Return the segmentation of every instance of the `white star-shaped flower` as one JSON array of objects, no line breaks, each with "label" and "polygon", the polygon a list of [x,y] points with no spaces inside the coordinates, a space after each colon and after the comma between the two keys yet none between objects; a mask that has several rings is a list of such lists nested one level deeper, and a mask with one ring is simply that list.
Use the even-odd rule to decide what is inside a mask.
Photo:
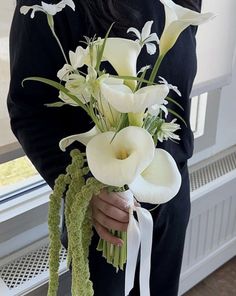
[{"label": "white star-shaped flower", "polygon": [[158,138],[159,141],[162,142],[165,140],[171,139],[176,140],[180,140],[180,139],[179,135],[176,135],[175,132],[180,129],[180,125],[175,123],[176,121],[176,119],[174,119],[170,122],[163,122],[160,128],[160,129],[157,134]]},{"label": "white star-shaped flower", "polygon": [[48,15],[54,16],[56,13],[61,11],[67,6],[68,6],[72,9],[75,10],[75,5],[73,1],[71,0],[63,0],[56,4],[49,4],[42,1],[41,3],[41,7],[40,5],[26,6],[21,6],[20,10],[20,14],[21,13],[25,15],[32,9],[32,11],[30,17],[33,18],[34,18],[35,14],[36,11],[42,12]]},{"label": "white star-shaped flower", "polygon": [[131,33],[130,32],[134,33],[137,37],[137,42],[138,40],[141,46],[146,45],[147,52],[151,55],[155,54],[156,52],[156,45],[152,42],[157,42],[155,43],[159,44],[159,39],[156,33],[151,33],[151,29],[153,22],[154,21],[150,21],[146,22],[141,32],[137,29],[133,27],[132,27],[127,30],[127,33]]},{"label": "white star-shaped flower", "polygon": [[178,95],[181,97],[181,92],[179,91],[177,86],[173,86],[173,85],[168,83],[163,77],[159,76],[160,80],[159,79],[159,83],[166,85],[169,89],[169,90],[173,90]]}]

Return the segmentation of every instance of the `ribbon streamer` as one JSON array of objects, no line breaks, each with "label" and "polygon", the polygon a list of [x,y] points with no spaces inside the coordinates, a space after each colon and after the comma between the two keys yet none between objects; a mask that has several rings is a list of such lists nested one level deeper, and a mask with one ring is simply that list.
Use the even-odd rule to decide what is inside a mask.
[{"label": "ribbon streamer", "polygon": [[[140,296],[150,296],[150,282],[151,258],[152,240],[153,226],[153,222],[152,217],[149,211],[145,209],[134,205],[134,198],[132,192],[128,190],[124,192],[119,192],[118,195],[127,201],[129,208],[129,223],[127,233],[127,258],[125,278],[125,296],[128,296],[134,285],[135,272],[136,268],[139,250],[140,247],[140,275],[139,279],[140,289]],[[133,211],[137,212],[138,221],[134,218]]]}]

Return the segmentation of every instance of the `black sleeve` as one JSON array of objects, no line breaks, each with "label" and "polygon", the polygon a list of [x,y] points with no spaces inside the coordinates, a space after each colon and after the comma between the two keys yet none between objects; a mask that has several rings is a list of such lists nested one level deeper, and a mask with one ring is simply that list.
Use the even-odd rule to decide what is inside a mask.
[{"label": "black sleeve", "polygon": [[175,0],[176,4],[177,4],[195,11],[200,12],[201,10],[202,0]]},{"label": "black sleeve", "polygon": [[[38,82],[26,81],[23,88],[21,84],[24,78],[32,76],[39,76],[57,80],[56,75],[57,71],[63,66],[64,60],[55,40],[52,35],[48,26],[45,14],[40,12],[35,14],[35,18],[31,20],[30,15],[23,16],[19,10],[22,5],[27,5],[40,4],[40,1],[18,1],[13,19],[10,36],[10,61],[11,79],[8,97],[8,108],[10,116],[12,129],[15,135],[21,144],[26,154],[30,159],[38,171],[51,187],[54,185],[55,178],[61,173],[63,173],[70,160],[69,153],[60,151],[58,144],[61,138],[77,133],[89,130],[85,123],[89,121],[85,114],[76,107],[66,106],[59,108],[50,108],[45,106],[45,103],[49,103],[57,101],[58,94],[57,90]],[[68,40],[63,42],[66,48],[70,46],[68,39],[70,34],[65,31],[68,30],[65,18],[61,12],[58,19],[61,21],[61,34]]]}]

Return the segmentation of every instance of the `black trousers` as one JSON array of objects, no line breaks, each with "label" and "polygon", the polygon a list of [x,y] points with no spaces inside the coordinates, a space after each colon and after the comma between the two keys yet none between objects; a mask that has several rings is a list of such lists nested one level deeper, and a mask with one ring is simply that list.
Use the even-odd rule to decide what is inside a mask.
[{"label": "black trousers", "polygon": [[[190,210],[190,199],[189,178],[186,164],[181,170],[182,180],[182,185],[177,196],[167,203],[160,206],[152,212],[154,224],[153,237],[151,273],[150,284],[151,296],[177,296],[178,292],[179,280],[186,229],[189,220]],[[96,247],[99,239],[95,232],[90,249],[90,264],[91,280],[93,281],[95,296],[124,296],[124,272],[120,271],[117,274],[112,265],[106,263],[105,259],[101,256],[101,252],[96,251]],[[137,267],[134,287],[129,296],[139,296],[139,270]],[[152,208],[152,205],[142,204],[147,208]],[[66,244],[66,234],[64,234],[63,242]]]}]

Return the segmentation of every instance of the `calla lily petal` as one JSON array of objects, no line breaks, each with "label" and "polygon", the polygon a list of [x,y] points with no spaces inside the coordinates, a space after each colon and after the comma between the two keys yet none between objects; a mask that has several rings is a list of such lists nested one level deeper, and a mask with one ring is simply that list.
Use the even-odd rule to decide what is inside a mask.
[{"label": "calla lily petal", "polygon": [[86,146],[91,139],[100,133],[100,132],[96,126],[95,125],[92,129],[87,132],[79,134],[72,135],[62,139],[59,143],[59,146],[62,151],[65,151],[67,147],[73,143],[73,142],[77,141],[81,143]]},{"label": "calla lily petal", "polygon": [[151,86],[147,86],[140,89],[134,93],[130,90],[130,88],[124,85],[114,85],[105,83],[101,83],[101,92],[103,97],[118,111],[122,113],[130,113],[128,112],[137,113],[144,112],[145,109],[155,104],[159,105],[163,104],[165,98],[168,94],[169,90],[168,86],[164,85],[165,84]]},{"label": "calla lily petal", "polygon": [[87,144],[86,151],[87,159],[90,170],[96,179],[105,184],[113,186],[123,186],[126,184],[132,183],[137,176],[150,164],[153,158],[155,150],[154,143],[152,137],[145,129],[133,126],[130,126],[123,129],[114,137],[115,133],[113,132],[108,132],[102,133],[96,136]]},{"label": "calla lily petal", "polygon": [[159,204],[167,202],[175,196],[178,192],[180,188],[181,184],[181,176],[178,169],[176,164],[173,158],[169,153],[162,149],[156,149],[154,158],[150,165],[129,185],[131,191],[137,199],[138,201],[143,202],[154,204]]},{"label": "calla lily petal", "polygon": [[[108,61],[113,67],[120,76],[136,76],[136,67],[137,59],[140,53],[141,49],[141,47],[139,43],[128,39],[120,38],[107,38],[103,56],[103,59]],[[137,82],[135,81],[129,81],[133,83],[130,84],[134,84]]]},{"label": "calla lily petal", "polygon": [[166,21],[164,30],[160,39],[160,55],[164,55],[172,48],[182,31],[184,31],[188,26],[192,25],[196,26],[202,24],[207,21],[213,18],[214,14],[210,13],[206,13],[202,14],[186,8],[176,4],[171,0],[160,0],[164,6],[165,10]]}]

